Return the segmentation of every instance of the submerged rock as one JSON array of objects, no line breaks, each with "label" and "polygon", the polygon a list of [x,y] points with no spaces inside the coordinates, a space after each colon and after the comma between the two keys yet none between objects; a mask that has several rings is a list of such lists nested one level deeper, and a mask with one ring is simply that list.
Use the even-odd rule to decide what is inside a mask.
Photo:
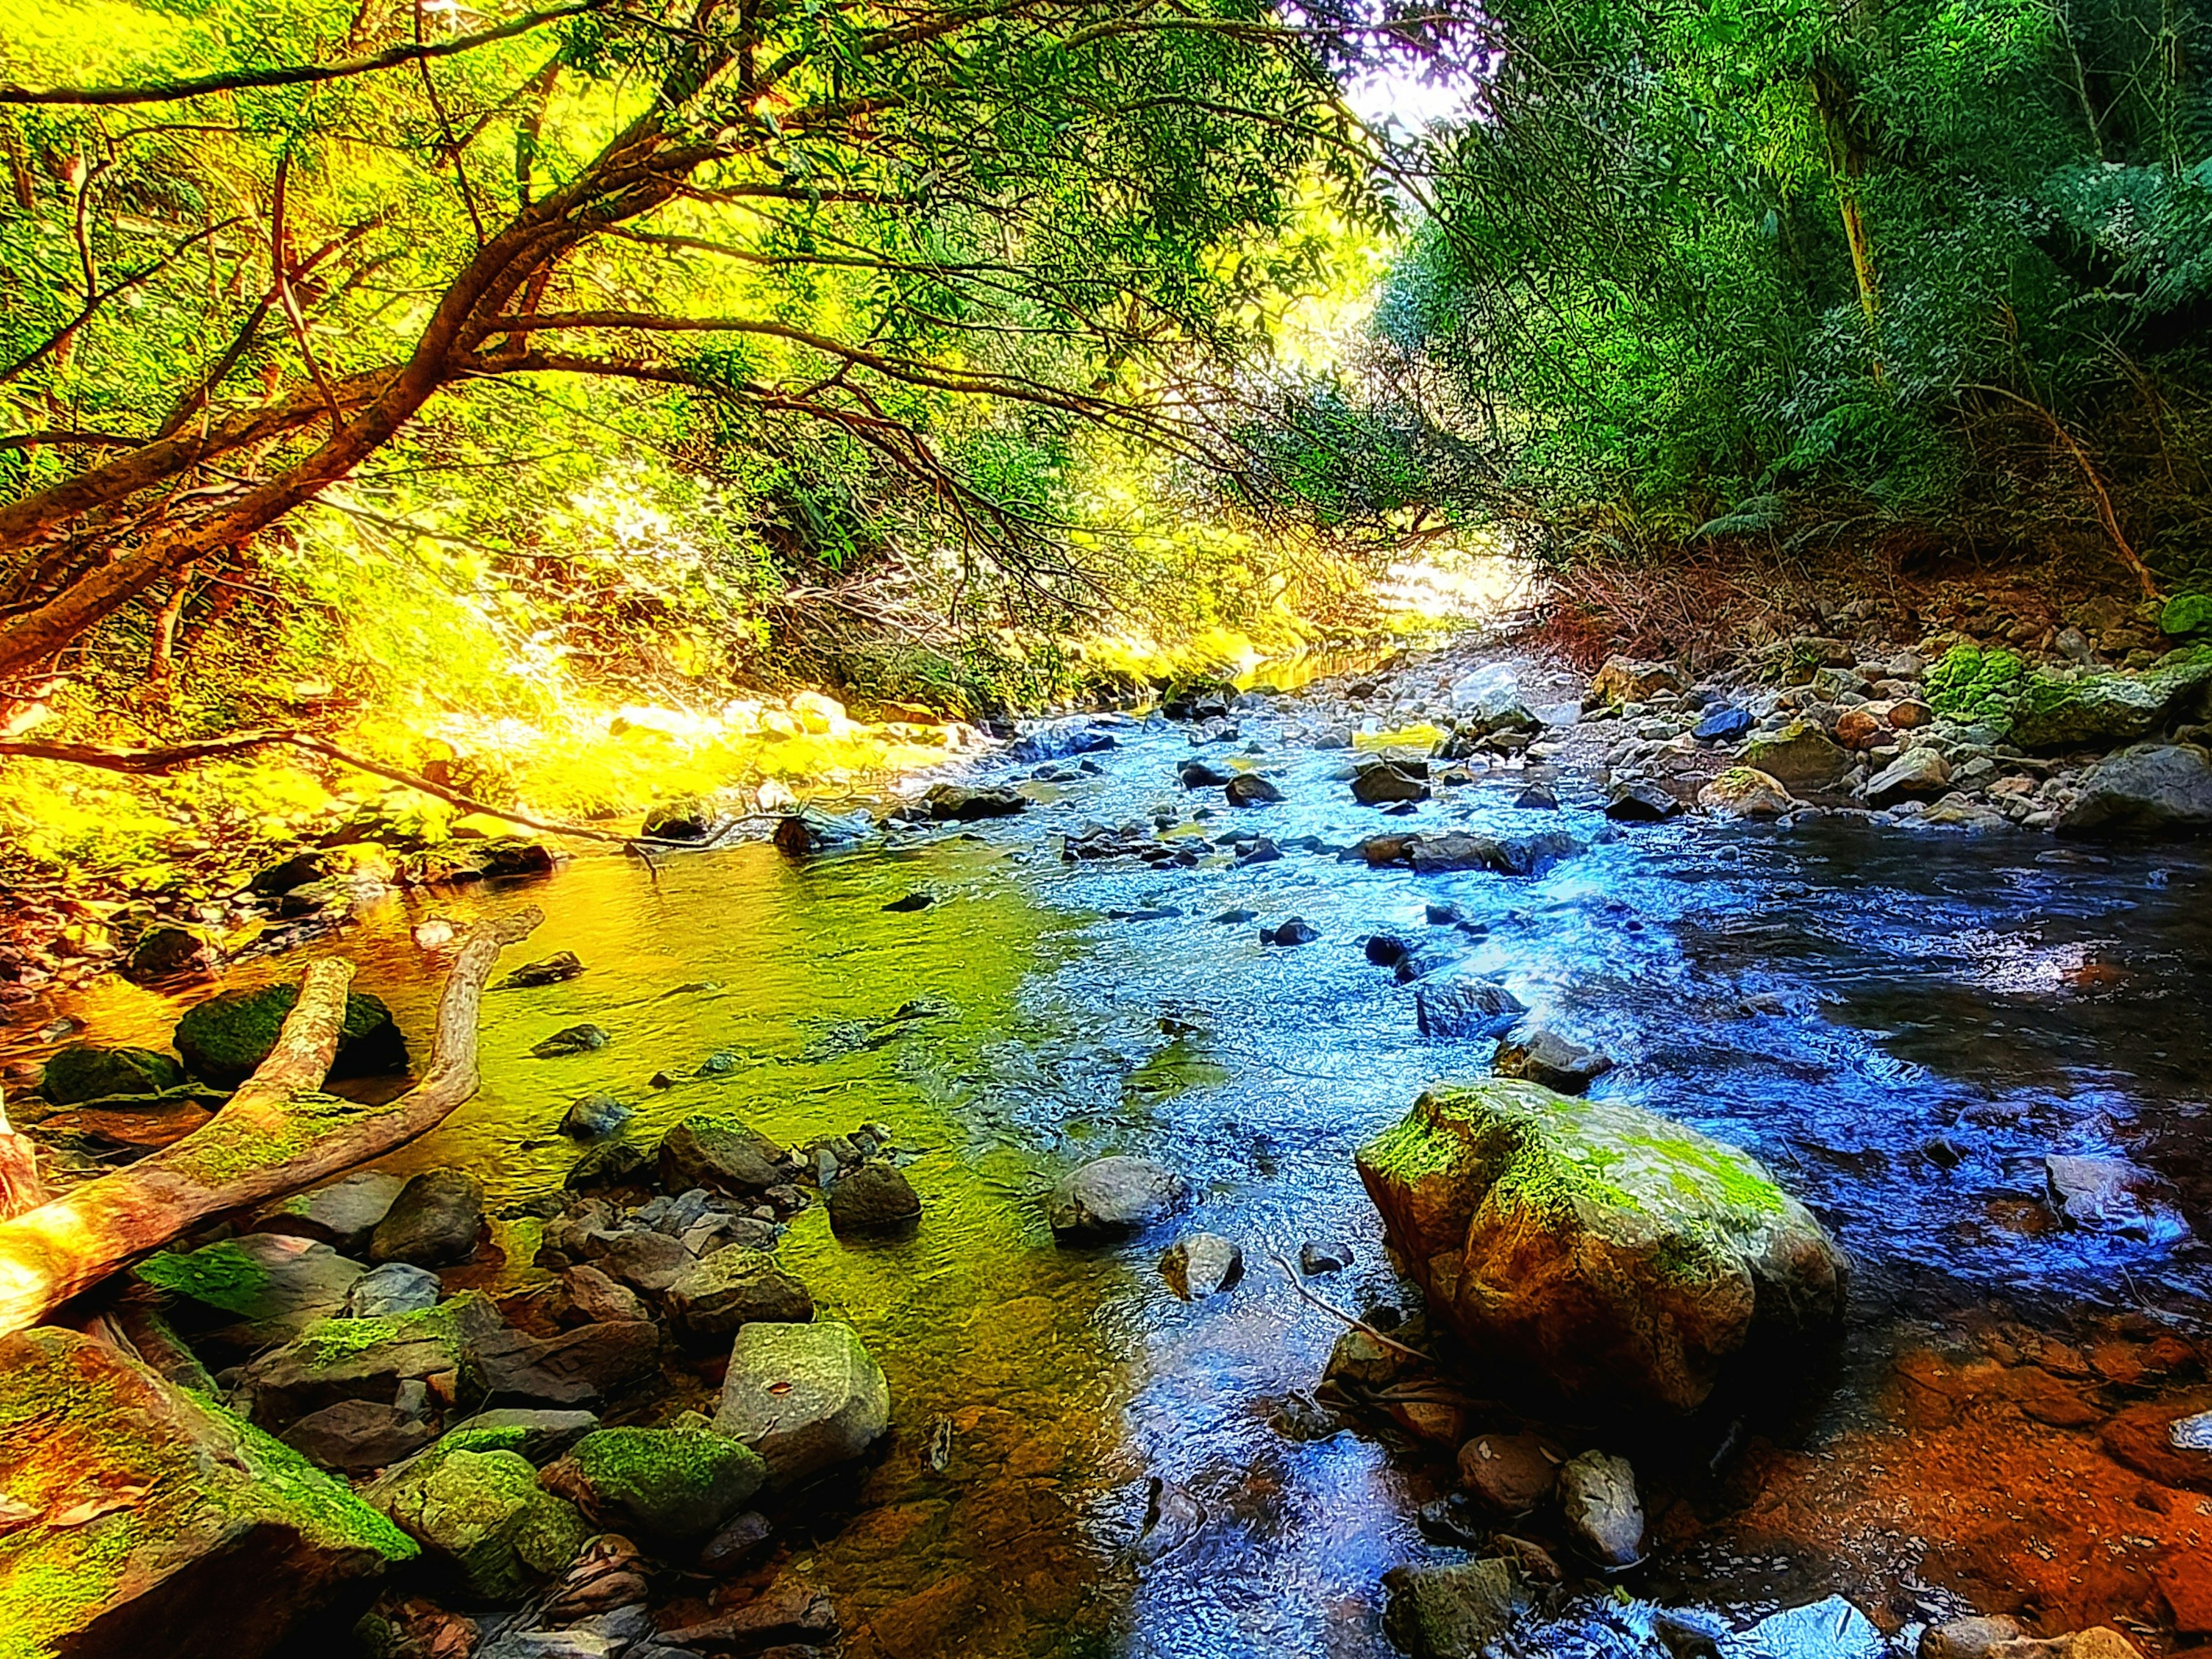
[{"label": "submerged rock", "polygon": [[1387,1597],[1382,1625],[1389,1638],[1413,1659],[1479,1659],[1498,1639],[1509,1634],[1529,1610],[1527,1598],[1517,1585],[1510,1561],[1496,1557],[1445,1566],[1402,1566],[1391,1569],[1382,1577]]},{"label": "submerged rock", "polygon": [[541,1059],[568,1057],[603,1048],[611,1041],[611,1034],[594,1024],[585,1023],[562,1028],[533,1046],[530,1051],[532,1057]]},{"label": "submerged rock", "polygon": [[1240,773],[1229,779],[1224,792],[1227,801],[1231,806],[1249,806],[1280,802],[1285,799],[1283,791],[1271,781],[1257,773]]},{"label": "submerged rock", "polygon": [[1497,1036],[1514,1024],[1528,1010],[1509,989],[1493,981],[1471,972],[1423,981],[1415,991],[1417,1024],[1421,1035],[1433,1041],[1464,1041]]},{"label": "submerged rock", "polygon": [[1832,1326],[1841,1315],[1844,1258],[1818,1222],[1748,1154],[1634,1106],[1565,1097],[1529,1082],[1498,1080],[1431,1089],[1403,1120],[1359,1150],[1358,1169],[1394,1247],[1431,1302],[1473,1348],[1518,1360],[1571,1397],[1694,1410],[1756,1329],[1808,1333]]},{"label": "submerged rock", "polygon": [[715,1531],[758,1491],[766,1479],[767,1468],[758,1453],[724,1435],[702,1430],[622,1427],[600,1430],[586,1436],[541,1476],[543,1486],[576,1504],[585,1516],[603,1528],[641,1534],[648,1540],[693,1540]]},{"label": "submerged rock", "polygon": [[11,1513],[0,1539],[0,1632],[26,1655],[64,1651],[76,1659],[255,1659],[311,1627],[340,1630],[365,1603],[385,1570],[415,1556],[415,1546],[381,1516],[289,1448],[107,1346],[74,1332],[43,1327],[0,1338],[0,1486]]},{"label": "submerged rock", "polygon": [[1613,1061],[1602,1054],[1582,1046],[1546,1027],[1537,1026],[1512,1032],[1501,1041],[1492,1061],[1492,1073],[1498,1077],[1525,1079],[1565,1094],[1583,1094],[1595,1079],[1613,1068]]},{"label": "submerged rock", "polygon": [[140,982],[213,975],[222,963],[222,953],[215,940],[201,930],[163,924],[149,929],[131,948],[121,969],[125,977]]},{"label": "submerged rock", "polygon": [[2212,829],[2212,757],[2204,749],[2187,744],[2146,744],[2126,749],[2103,760],[2081,777],[2076,800],[2061,816],[2056,827],[2061,835],[2098,837],[2130,832],[2160,835],[2201,833]]},{"label": "submerged rock", "polygon": [[863,1455],[889,1428],[891,1396],[883,1371],[850,1328],[842,1323],[824,1322],[810,1324],[755,1323],[737,1333],[714,1421],[714,1429],[749,1446],[761,1455],[773,1485],[786,1488]]},{"label": "submerged rock", "polygon": [[1180,1176],[1153,1160],[1117,1154],[1096,1159],[1068,1173],[1056,1184],[1047,1203],[1047,1216],[1054,1232],[1064,1237],[1098,1237],[1129,1233],[1156,1224],[1179,1212],[1188,1201],[1188,1187]]},{"label": "submerged rock", "polygon": [[[244,1082],[273,1050],[283,1023],[298,1002],[299,986],[282,983],[254,989],[224,991],[193,1006],[178,1022],[173,1043],[191,1072],[210,1082],[229,1086]],[[407,1046],[386,1005],[373,995],[357,993],[348,995],[332,1077],[385,1075],[405,1071],[408,1062]]]},{"label": "submerged rock", "polygon": [[78,1044],[59,1050],[45,1062],[38,1091],[46,1101],[58,1106],[70,1106],[114,1096],[150,1096],[182,1086],[185,1080],[183,1071],[171,1056],[145,1048]]},{"label": "submerged rock", "polygon": [[634,1116],[635,1108],[610,1094],[596,1092],[579,1098],[568,1107],[559,1127],[562,1133],[580,1139],[598,1139],[620,1131]]},{"label": "submerged rock", "polygon": [[581,975],[585,966],[573,951],[563,951],[543,959],[521,965],[503,977],[494,988],[502,989],[536,988],[567,981]]},{"label": "submerged rock", "polygon": [[1592,1450],[1568,1461],[1559,1471],[1557,1484],[1562,1516],[1575,1542],[1602,1566],[1617,1569],[1632,1565],[1642,1555],[1644,1518],[1631,1464],[1624,1458]]},{"label": "submerged rock", "polygon": [[369,1255],[374,1262],[403,1261],[422,1267],[441,1267],[465,1261],[474,1253],[483,1224],[483,1191],[481,1182],[464,1170],[447,1169],[425,1172],[410,1180],[372,1235]]}]

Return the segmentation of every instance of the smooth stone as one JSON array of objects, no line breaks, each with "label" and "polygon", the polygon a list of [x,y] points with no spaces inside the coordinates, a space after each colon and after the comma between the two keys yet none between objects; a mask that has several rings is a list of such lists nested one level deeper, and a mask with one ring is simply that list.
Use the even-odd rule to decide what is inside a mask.
[{"label": "smooth stone", "polygon": [[1269,780],[1256,773],[1240,773],[1228,780],[1225,790],[1226,799],[1233,806],[1246,806],[1281,802],[1285,798],[1282,790]]},{"label": "smooth stone", "polygon": [[755,1193],[790,1180],[793,1169],[783,1149],[736,1119],[720,1114],[700,1113],[688,1117],[668,1131],[659,1147],[658,1158],[662,1183],[675,1192],[700,1187],[736,1193]]},{"label": "smooth stone", "polygon": [[1352,778],[1351,787],[1354,799],[1363,805],[1372,805],[1415,802],[1427,799],[1431,792],[1425,775],[1401,763],[1376,763],[1361,769]]},{"label": "smooth stone", "polygon": [[587,1228],[574,1237],[575,1252],[613,1278],[649,1295],[663,1292],[693,1267],[694,1259],[678,1238],[648,1226],[626,1225],[617,1231]]},{"label": "smooth stone", "polygon": [[1558,1472],[1557,1483],[1562,1516],[1575,1541],[1603,1567],[1618,1569],[1634,1565],[1642,1556],[1644,1518],[1632,1467],[1625,1458],[1590,1450],[1568,1461]]},{"label": "smooth stone", "polygon": [[543,959],[522,964],[501,979],[494,989],[537,988],[566,981],[582,975],[584,965],[574,952],[563,951]]},{"label": "smooth stone", "polygon": [[1240,1245],[1213,1233],[1198,1232],[1180,1240],[1161,1256],[1159,1271],[1176,1296],[1186,1302],[1202,1299],[1232,1289],[1243,1278],[1244,1261]]},{"label": "smooth stone", "polygon": [[1829,787],[1841,779],[1852,764],[1850,755],[1835,744],[1818,725],[1796,719],[1772,733],[1753,736],[1740,752],[1741,764],[1768,775],[1788,789]]},{"label": "smooth stone", "polygon": [[404,1413],[388,1403],[355,1400],[339,1401],[302,1417],[286,1430],[281,1439],[319,1468],[351,1475],[368,1474],[409,1457],[437,1438],[436,1431],[427,1422]]},{"label": "smooth stone", "polygon": [[1087,1237],[1126,1234],[1152,1225],[1179,1212],[1188,1200],[1188,1187],[1181,1176],[1154,1160],[1116,1154],[1096,1159],[1065,1175],[1055,1186],[1046,1205],[1048,1219],[1054,1233],[1064,1237]]},{"label": "smooth stone", "polygon": [[1029,807],[1028,799],[1010,787],[979,788],[940,782],[926,792],[920,803],[931,818],[942,822],[971,822],[1018,814]]},{"label": "smooth stone", "polygon": [[1697,801],[1700,808],[1717,816],[1738,818],[1779,817],[1795,809],[1798,804],[1779,780],[1751,766],[1726,768],[1702,787]]},{"label": "smooth stone", "polygon": [[1680,803],[1670,792],[1653,781],[1637,780],[1615,784],[1609,793],[1604,815],[1617,822],[1656,822],[1676,816],[1681,810]]},{"label": "smooth stone", "polygon": [[343,1310],[345,1318],[374,1318],[416,1312],[436,1305],[443,1292],[437,1275],[410,1263],[394,1261],[383,1264],[356,1278],[348,1290]]},{"label": "smooth stone", "polygon": [[1700,741],[1716,742],[1732,741],[1741,737],[1749,731],[1753,722],[1753,716],[1744,709],[1730,707],[1722,707],[1707,712],[1692,730],[1692,736]]},{"label": "smooth stone", "polygon": [[406,1184],[406,1177],[382,1171],[367,1170],[350,1175],[330,1184],[282,1200],[260,1213],[252,1224],[255,1231],[288,1233],[326,1243],[343,1253],[352,1254],[366,1248],[377,1225],[384,1219]]},{"label": "smooth stone", "polygon": [[753,1323],[738,1330],[714,1420],[715,1430],[751,1447],[765,1462],[771,1484],[785,1489],[861,1456],[887,1431],[891,1397],[883,1371],[849,1326],[830,1321],[806,1324]]},{"label": "smooth stone", "polygon": [[1457,1463],[1462,1486],[1496,1512],[1511,1518],[1526,1513],[1548,1499],[1555,1488],[1559,1467],[1535,1435],[1490,1433],[1469,1440],[1458,1450]]},{"label": "smooth stone", "polygon": [[161,1251],[141,1262],[133,1272],[137,1280],[193,1304],[207,1316],[221,1316],[225,1340],[249,1350],[293,1340],[315,1322],[337,1315],[366,1268],[322,1243],[292,1235],[252,1232],[190,1252]]},{"label": "smooth stone", "polygon": [[1951,787],[1951,769],[1944,757],[1932,747],[1908,750],[1868,781],[1861,793],[1869,804],[1884,808],[1910,799],[1930,799],[1946,793]]},{"label": "smooth stone", "polygon": [[2020,1621],[2007,1615],[1962,1617],[1929,1625],[1923,1630],[1917,1646],[1917,1659],[1989,1659],[1991,1650],[2000,1644],[2014,1640],[2027,1633]]},{"label": "smooth stone", "polygon": [[460,1170],[445,1169],[425,1172],[410,1180],[372,1236],[369,1254],[374,1262],[404,1261],[423,1267],[449,1266],[473,1255],[483,1223],[483,1188],[476,1177]]},{"label": "smooth stone", "polygon": [[598,1139],[617,1132],[632,1119],[635,1109],[610,1094],[594,1093],[579,1098],[569,1106],[558,1127],[561,1133],[580,1139]]},{"label": "smooth stone", "polygon": [[1516,1031],[1501,1040],[1492,1065],[1494,1076],[1525,1079],[1565,1094],[1584,1093],[1594,1080],[1613,1068],[1613,1061],[1601,1053],[1588,1048],[1543,1026]]}]

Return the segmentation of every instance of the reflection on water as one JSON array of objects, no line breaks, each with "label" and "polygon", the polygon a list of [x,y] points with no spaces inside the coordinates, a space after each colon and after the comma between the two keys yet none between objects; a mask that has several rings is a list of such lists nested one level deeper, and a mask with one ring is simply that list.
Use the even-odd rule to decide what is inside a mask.
[{"label": "reflection on water", "polygon": [[[1407,992],[1361,952],[1369,932],[1423,933],[1432,901],[1488,926],[1468,957],[1560,1028],[1622,1062],[1600,1085],[1756,1150],[1834,1226],[1861,1263],[1861,1330],[1898,1312],[2001,1297],[2049,1320],[2111,1305],[2121,1284],[2157,1306],[2203,1310],[2209,1291],[2205,975],[2212,943],[2204,862],[2172,849],[2049,864],[2047,842],[1668,824],[1618,835],[1570,787],[1564,822],[1592,846],[1537,879],[1370,871],[1332,853],[1381,826],[1330,774],[1344,757],[1283,743],[1280,720],[1247,717],[1244,734],[1290,799],[1244,812],[1175,786],[1182,730],[1127,733],[1095,779],[1029,786],[1038,807],[974,831],[795,866],[758,847],[641,866],[594,856],[525,891],[391,903],[343,942],[410,1032],[426,1032],[436,978],[409,931],[428,909],[541,902],[550,920],[517,958],[573,949],[588,969],[570,983],[486,999],[483,1094],[390,1167],[461,1163],[483,1174],[499,1208],[556,1186],[574,1149],[552,1132],[570,1100],[604,1089],[639,1106],[638,1139],[703,1104],[727,1105],[785,1142],[886,1121],[908,1149],[927,1219],[910,1241],[848,1246],[809,1211],[781,1249],[828,1315],[853,1322],[884,1361],[896,1395],[896,1438],[847,1526],[825,1530],[798,1565],[840,1602],[848,1626],[957,1635],[947,1652],[1361,1656],[1389,1651],[1376,1622],[1380,1573],[1400,1560],[1454,1559],[1419,1540],[1412,1515],[1439,1476],[1354,1434],[1297,1442],[1269,1425],[1275,1402],[1315,1381],[1340,1326],[1291,1292],[1273,1257],[1311,1239],[1349,1243],[1355,1266],[1322,1285],[1344,1308],[1397,1295],[1350,1155],[1436,1076],[1480,1069],[1487,1053],[1422,1041]],[[1070,1162],[1112,1150],[1149,1152],[1193,1176],[1201,1224],[1243,1243],[1245,1282],[1211,1304],[1176,1303],[1153,1268],[1166,1237],[1124,1250],[1061,1250],[1042,1224],[1041,1194]],[[2161,1199],[2194,1232],[2177,1242],[2005,1226],[2002,1203],[2033,1199],[2048,1151],[2124,1156],[2166,1182]],[[1050,835],[1203,805],[1205,833],[1261,827],[1287,849],[1279,863],[1170,871],[1062,865]],[[1514,808],[1517,771],[1446,793],[1390,826],[1526,831],[1557,820]],[[174,1007],[111,982],[80,1006],[98,1040],[164,1042]],[[554,1028],[587,1018],[614,1033],[603,1051],[541,1062],[526,1051]],[[1256,928],[1297,914],[1321,938],[1296,950],[1262,947]],[[1816,1440],[1865,1415],[1848,1393],[1809,1431]],[[911,915],[880,907],[917,888],[938,902]],[[532,1223],[501,1233],[526,1257]]]}]

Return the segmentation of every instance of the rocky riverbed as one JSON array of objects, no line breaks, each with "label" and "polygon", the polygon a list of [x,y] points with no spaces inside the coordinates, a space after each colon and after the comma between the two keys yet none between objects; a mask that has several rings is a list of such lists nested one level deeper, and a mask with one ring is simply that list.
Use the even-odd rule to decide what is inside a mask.
[{"label": "rocky riverbed", "polygon": [[[1200,684],[1175,688],[1162,715],[1058,720],[888,812],[661,861],[581,856],[546,875],[356,894],[307,951],[342,951],[417,1053],[445,942],[469,914],[539,902],[552,918],[485,1006],[483,1093],[439,1130],[368,1172],[154,1257],[116,1316],[163,1382],[70,1333],[9,1338],[0,1585],[28,1645],[89,1621],[111,1642],[237,1654],[313,1601],[386,1654],[654,1656],[831,1647],[887,1654],[1577,1652],[2091,1659],[2187,1650],[2212,1626],[2212,1454],[2194,1439],[2206,1410],[2206,1016],[2190,987],[2212,952],[2206,864],[2189,848],[2052,841],[2098,762],[2044,758],[1942,710],[1953,643],[1841,621],[1779,641],[1774,675],[1695,683],[1669,665],[1620,662],[1596,678],[1480,648],[1410,660],[1286,696]],[[103,980],[15,1030],[14,1065],[64,1079],[45,1125],[61,1178],[88,1175],[198,1121],[246,1038],[204,1012],[217,982]],[[1845,763],[1819,783],[1765,767],[1778,811],[1740,817],[1727,778],[1819,735]],[[1879,776],[1925,750],[1981,794],[1869,802]],[[1546,1266],[1604,1247],[1606,1297],[1540,1300]],[[364,1007],[349,1091],[389,1089],[386,1024]],[[145,1553],[202,1565],[117,1590],[105,1572]],[[297,954],[232,968],[226,994],[296,980]],[[2136,738],[2194,753],[2181,694]],[[1412,1119],[1416,1097],[1447,1077],[1478,1085]],[[118,1410],[151,1449],[118,1474]],[[263,1610],[194,1648],[228,1605]],[[1528,1291],[1524,1313],[1469,1286]]]}]

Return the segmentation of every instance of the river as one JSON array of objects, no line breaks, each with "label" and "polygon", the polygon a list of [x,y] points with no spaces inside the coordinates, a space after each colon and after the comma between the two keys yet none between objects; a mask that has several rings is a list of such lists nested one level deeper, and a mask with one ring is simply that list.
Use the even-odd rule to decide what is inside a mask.
[{"label": "river", "polygon": [[[1243,811],[1176,783],[1190,735],[1163,722],[1124,728],[1091,773],[1021,785],[1036,804],[1021,816],[795,862],[760,844],[661,861],[589,855],[526,887],[389,899],[336,942],[411,1033],[426,1032],[441,965],[410,938],[425,915],[541,904],[548,921],[514,959],[573,950],[587,970],[569,983],[487,997],[481,1095],[388,1166],[465,1165],[486,1181],[515,1283],[538,1225],[520,1211],[557,1186],[576,1149],[554,1132],[570,1100],[605,1090],[637,1104],[639,1140],[704,1105],[733,1108],[779,1142],[888,1122],[927,1210],[913,1238],[866,1245],[834,1241],[817,1206],[792,1226],[781,1257],[882,1359],[896,1395],[894,1443],[849,1508],[794,1545],[790,1567],[836,1599],[847,1627],[920,1628],[950,1608],[963,1655],[1379,1656],[1379,1577],[1397,1562],[1460,1559],[1420,1534],[1417,1509],[1449,1487],[1449,1454],[1361,1433],[1291,1438],[1273,1420],[1286,1395],[1313,1388],[1341,1327],[1276,1265],[1309,1239],[1349,1243],[1354,1265],[1313,1285],[1339,1308],[1400,1299],[1352,1153],[1434,1079],[1485,1067],[1488,1048],[1432,1045],[1417,1034],[1411,992],[1362,953],[1370,933],[1425,935],[1431,903],[1456,906],[1473,963],[1620,1065],[1597,1085],[1755,1151],[1832,1227],[1856,1261],[1845,1351],[1807,1389],[1636,1443],[1656,1544],[1638,1589],[1750,1615],[1843,1590],[1888,1629],[2003,1596],[2067,1623],[2130,1616],[2203,1520],[2126,1510],[2136,1481],[2097,1450],[2099,1424],[2122,1404],[2190,1382],[2188,1364],[2100,1364],[2100,1343],[2144,1358],[2165,1332],[2195,1341],[2212,1299],[2212,1121],[2205,1103],[2212,866],[2174,847],[2081,854],[2028,835],[1963,838],[1821,821],[1786,830],[1694,821],[1611,829],[1589,781],[1561,777],[1559,822],[1588,846],[1535,878],[1372,870],[1334,853],[1379,828],[1533,828],[1508,768],[1390,820],[1358,805],[1286,702],[1204,753],[1218,763],[1249,742],[1289,799]],[[1072,1163],[1113,1150],[1159,1157],[1193,1179],[1198,1224],[1243,1245],[1246,1278],[1227,1296],[1185,1305],[1155,1270],[1162,1246],[1073,1250],[1053,1242],[1041,1198]],[[1285,848],[1280,861],[1238,869],[1218,854],[1188,869],[1063,863],[1056,836],[1158,811],[1194,837],[1258,828]],[[2040,1196],[2048,1152],[2124,1158],[2161,1184],[2124,1230],[2059,1227]],[[73,1005],[95,1041],[165,1046],[178,1002],[110,979]],[[2012,1411],[2027,1360],[2087,1402],[2092,1419],[2061,1427]],[[1933,1418],[1899,1392],[1929,1369],[2001,1378]],[[586,1019],[613,1033],[599,1052],[541,1061],[527,1050],[554,1029]],[[1261,945],[1258,927],[1298,915],[1320,938],[1289,950]],[[1028,780],[1039,766],[998,757],[975,781]],[[229,984],[298,973],[297,957],[252,965]],[[2042,1514],[2029,1549],[2007,1507]],[[882,908],[915,890],[935,902],[912,914]]]}]

